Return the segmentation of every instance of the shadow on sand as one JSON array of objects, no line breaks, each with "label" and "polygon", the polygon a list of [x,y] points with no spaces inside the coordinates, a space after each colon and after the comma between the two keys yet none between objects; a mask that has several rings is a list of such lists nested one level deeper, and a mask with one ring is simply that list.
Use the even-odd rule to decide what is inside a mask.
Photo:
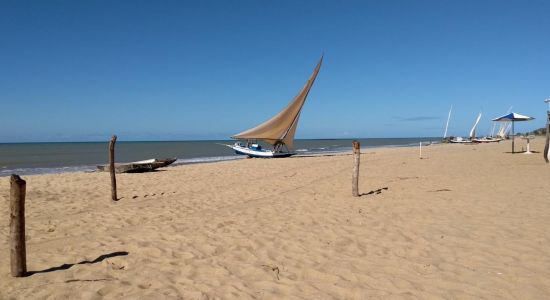
[{"label": "shadow on sand", "polygon": [[[523,154],[527,151],[518,151],[510,152],[512,151],[507,151],[503,153],[512,154]],[[537,153],[541,153],[538,151],[531,150],[530,152],[535,154]]]},{"label": "shadow on sand", "polygon": [[384,188],[380,188],[375,190],[371,190],[370,192],[366,193],[361,193],[360,196],[365,196],[374,194],[378,194],[382,193],[383,190],[388,190],[388,187],[382,187]]},{"label": "shadow on sand", "polygon": [[35,274],[42,273],[46,273],[69,269],[75,265],[84,264],[93,264],[98,263],[108,258],[110,258],[120,256],[126,256],[130,253],[129,252],[123,251],[117,251],[119,252],[115,252],[107,254],[101,255],[95,259],[91,261],[86,260],[73,264],[64,264],[59,266],[46,269],[37,271],[28,271],[25,276],[31,276]]}]

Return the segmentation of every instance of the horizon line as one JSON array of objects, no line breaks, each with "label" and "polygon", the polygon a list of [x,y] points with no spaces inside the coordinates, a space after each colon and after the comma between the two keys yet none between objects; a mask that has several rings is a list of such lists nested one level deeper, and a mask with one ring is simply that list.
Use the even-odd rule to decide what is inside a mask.
[{"label": "horizon line", "polygon": [[[416,136],[414,137],[364,137],[342,138],[299,138],[294,140],[354,140],[377,139],[409,139],[430,138],[428,139],[443,138],[439,136]],[[153,142],[197,142],[220,141],[238,141],[234,139],[196,139],[184,140],[186,139],[178,140],[122,140],[118,139],[117,143]],[[58,143],[109,143],[109,140],[92,140],[88,141],[35,141],[13,142],[0,142],[0,145],[5,144],[35,144]]]}]

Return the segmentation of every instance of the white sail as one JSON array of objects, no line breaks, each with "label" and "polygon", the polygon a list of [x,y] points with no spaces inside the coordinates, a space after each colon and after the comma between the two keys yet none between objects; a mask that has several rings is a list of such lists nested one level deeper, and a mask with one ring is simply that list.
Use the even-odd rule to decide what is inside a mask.
[{"label": "white sail", "polygon": [[[501,123],[497,132],[497,137],[505,139],[509,130],[510,130],[511,124],[510,122],[501,122]],[[510,106],[507,112],[507,114],[511,113],[513,106]]]},{"label": "white sail", "polygon": [[444,134],[443,139],[445,139],[447,135],[448,127],[451,115],[452,109],[452,104],[448,114],[448,118],[446,123],[445,130]]},{"label": "white sail", "polygon": [[272,118],[257,126],[232,136],[235,139],[254,139],[262,140],[272,145],[285,144],[290,149],[292,149],[294,137],[299,119],[300,113],[309,92],[316,78],[321,66],[323,60],[322,56],[309,79],[305,85],[295,98],[280,112]]},{"label": "white sail", "polygon": [[511,129],[513,124],[511,123],[513,122],[507,122],[504,130],[503,133],[505,137],[508,136],[509,133]]},{"label": "white sail", "polygon": [[502,122],[504,123],[500,124],[499,129],[497,132],[497,137],[501,138],[505,138],[506,136],[507,129],[509,124],[509,122]]},{"label": "white sail", "polygon": [[470,132],[470,139],[472,139],[476,137],[476,128],[481,118],[482,114],[481,112],[480,112],[477,118],[475,123]]}]

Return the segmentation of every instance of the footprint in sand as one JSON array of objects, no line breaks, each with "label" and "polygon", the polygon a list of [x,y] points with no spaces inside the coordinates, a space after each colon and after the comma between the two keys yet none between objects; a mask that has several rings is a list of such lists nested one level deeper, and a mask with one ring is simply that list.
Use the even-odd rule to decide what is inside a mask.
[{"label": "footprint in sand", "polygon": [[280,275],[280,268],[279,270],[278,266],[264,265],[261,266],[264,268],[264,269],[272,271],[274,275],[275,275],[277,280],[280,280],[279,273]]},{"label": "footprint in sand", "polygon": [[143,284],[138,284],[138,287],[141,289],[146,289],[150,288],[152,284],[150,283],[147,283]]}]

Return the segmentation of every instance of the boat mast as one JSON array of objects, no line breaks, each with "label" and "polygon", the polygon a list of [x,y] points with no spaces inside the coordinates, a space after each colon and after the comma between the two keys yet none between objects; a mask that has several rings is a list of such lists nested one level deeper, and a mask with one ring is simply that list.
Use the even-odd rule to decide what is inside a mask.
[{"label": "boat mast", "polygon": [[444,134],[443,139],[445,139],[447,135],[447,133],[449,122],[451,116],[452,108],[452,104],[448,114],[448,118],[446,123],[445,130]]},{"label": "boat mast", "polygon": [[476,128],[481,118],[482,114],[481,112],[480,112],[477,118],[475,123],[470,132],[470,140],[475,139],[476,137]]}]

